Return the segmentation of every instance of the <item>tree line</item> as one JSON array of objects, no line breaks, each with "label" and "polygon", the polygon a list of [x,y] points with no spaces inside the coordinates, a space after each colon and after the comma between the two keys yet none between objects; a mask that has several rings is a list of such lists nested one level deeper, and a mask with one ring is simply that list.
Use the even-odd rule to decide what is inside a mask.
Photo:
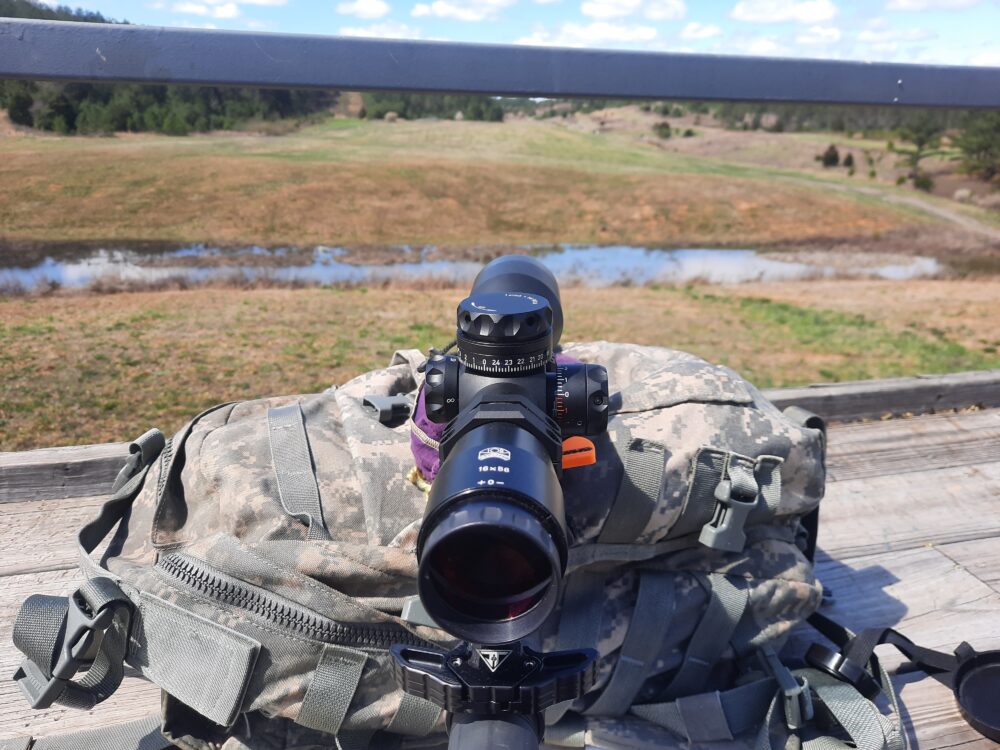
[{"label": "tree line", "polygon": [[[234,128],[250,120],[267,121],[303,117],[328,109],[336,102],[336,93],[323,91],[302,91],[157,85],[58,83],[22,81],[0,81],[0,106],[15,124],[63,134],[98,134],[125,131],[140,132],[147,131],[173,135],[185,135],[191,132]],[[100,23],[117,23],[99,13],[61,6],[50,8],[31,0],[0,0],[0,16],[35,19]]]},{"label": "tree line", "polygon": [[393,113],[398,117],[406,119],[416,119],[429,117],[454,118],[461,112],[463,119],[499,122],[503,120],[504,110],[499,101],[491,97],[483,95],[423,94],[413,94],[401,92],[371,92],[363,94],[364,106],[362,116],[371,119],[383,119],[388,113]]}]

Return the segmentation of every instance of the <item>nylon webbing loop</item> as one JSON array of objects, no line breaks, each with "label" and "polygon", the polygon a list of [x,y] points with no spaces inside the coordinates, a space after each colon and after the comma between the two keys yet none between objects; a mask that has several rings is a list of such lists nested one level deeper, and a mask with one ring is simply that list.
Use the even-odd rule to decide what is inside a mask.
[{"label": "nylon webbing loop", "polygon": [[735,583],[723,574],[711,574],[707,577],[709,593],[709,603],[689,642],[681,665],[666,691],[667,695],[676,696],[694,693],[703,685],[712,668],[728,645],[733,634],[748,605],[749,595],[745,582]]},{"label": "nylon webbing loop", "polygon": [[619,490],[597,541],[601,543],[628,544],[636,541],[645,529],[658,503],[663,474],[666,450],[663,445],[650,441],[632,438],[628,429],[623,426],[618,426],[614,443],[623,465],[623,473]]},{"label": "nylon webbing loop", "polygon": [[663,639],[669,630],[675,607],[674,588],[674,577],[672,573],[646,570],[641,572],[638,595],[631,621],[612,676],[598,699],[584,712],[589,715],[621,716],[626,713],[652,670],[661,648]]},{"label": "nylon webbing loop", "polygon": [[361,651],[327,643],[324,647],[295,721],[304,726],[333,735],[337,735],[345,718],[363,674],[367,656]]},{"label": "nylon webbing loop", "polygon": [[400,705],[386,729],[390,733],[405,735],[426,736],[435,728],[443,711],[441,708],[427,700],[419,698],[408,693],[403,693]]},{"label": "nylon webbing loop", "polygon": [[149,430],[134,441],[129,447],[130,454],[125,464],[119,472],[112,487],[112,494],[114,494],[130,480],[142,467],[151,465],[163,449],[165,445],[165,438],[161,432],[155,428]]},{"label": "nylon webbing loop", "polygon": [[321,501],[303,416],[300,405],[296,403],[287,406],[270,408],[267,413],[269,442],[280,501],[286,513],[298,519],[308,526],[308,540],[327,540],[331,538],[323,517]]}]

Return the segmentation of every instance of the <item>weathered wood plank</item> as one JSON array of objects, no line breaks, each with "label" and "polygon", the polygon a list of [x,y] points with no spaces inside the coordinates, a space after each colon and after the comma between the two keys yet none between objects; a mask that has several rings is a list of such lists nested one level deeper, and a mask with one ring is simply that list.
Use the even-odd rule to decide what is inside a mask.
[{"label": "weathered wood plank", "polygon": [[960,409],[973,405],[985,408],[1000,407],[1000,369],[950,374],[812,385],[804,387],[766,390],[765,395],[781,408],[798,405],[830,420],[845,421],[877,417],[887,414],[919,414],[948,409]]},{"label": "weathered wood plank", "polygon": [[[1000,539],[990,538],[946,545],[939,548],[940,552],[948,557],[995,590],[1000,591]],[[1000,632],[1000,622],[996,627]],[[1000,507],[995,512],[1000,513]]]},{"label": "weathered wood plank", "polygon": [[107,496],[80,497],[55,500],[28,501],[0,504],[0,576],[6,576],[73,568],[77,565],[76,535],[81,527],[96,517]]},{"label": "weathered wood plank", "polygon": [[831,556],[846,559],[887,551],[900,551],[934,544],[938,545],[1000,536],[1000,462],[915,472],[900,475],[882,475],[830,483],[821,511],[819,543]]},{"label": "weathered wood plank", "polygon": [[21,603],[27,596],[37,593],[53,595],[67,593],[78,579],[77,571],[54,571],[7,577],[0,579],[0,740],[28,734],[43,736],[75,732],[129,721],[159,709],[159,690],[151,684],[133,677],[127,677],[118,691],[109,699],[91,711],[84,712],[60,707],[39,711],[32,710],[23,698],[17,685],[9,678],[20,664],[21,656],[11,642],[11,633],[16,613]]},{"label": "weathered wood plank", "polygon": [[112,443],[95,445],[44,449],[14,453],[0,453],[0,503],[34,500],[53,499],[107,494],[112,483],[128,454],[128,443]]},{"label": "weathered wood plank", "polygon": [[986,411],[923,416],[916,418],[836,425],[829,431],[828,480],[833,481],[871,477],[890,474],[897,475],[920,471],[1000,461],[1000,408]]}]

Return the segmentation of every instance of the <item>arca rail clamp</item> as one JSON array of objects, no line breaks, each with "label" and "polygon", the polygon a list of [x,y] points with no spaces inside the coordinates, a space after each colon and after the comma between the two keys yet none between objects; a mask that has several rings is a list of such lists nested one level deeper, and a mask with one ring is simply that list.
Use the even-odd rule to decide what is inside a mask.
[{"label": "arca rail clamp", "polygon": [[397,684],[407,693],[430,701],[446,710],[448,716],[449,748],[478,748],[493,747],[537,749],[544,734],[543,712],[551,706],[580,697],[593,686],[596,675],[597,652],[592,649],[540,653],[518,643],[497,647],[480,647],[464,642],[450,651],[401,645],[391,647]]}]

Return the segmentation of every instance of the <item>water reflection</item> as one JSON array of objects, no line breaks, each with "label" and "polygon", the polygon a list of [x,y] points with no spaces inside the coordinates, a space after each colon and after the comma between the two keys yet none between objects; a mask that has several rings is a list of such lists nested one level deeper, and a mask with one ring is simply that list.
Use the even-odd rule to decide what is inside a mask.
[{"label": "water reflection", "polygon": [[[147,283],[180,278],[196,283],[237,276],[248,279],[267,278],[275,281],[330,285],[357,285],[396,282],[438,282],[468,286],[482,266],[477,260],[441,259],[427,250],[404,248],[392,252],[387,263],[364,263],[342,248],[320,246],[313,249],[248,247],[231,249],[194,245],[172,250],[151,252],[125,249],[89,249],[78,257],[49,256],[26,267],[0,268],[0,285],[17,284],[25,288],[55,283],[65,287],[81,287],[100,280]],[[683,283],[698,281],[713,283],[738,283],[752,281],[773,281],[853,275],[892,279],[904,279],[933,275],[942,270],[940,264],[932,258],[915,257],[882,265],[860,267],[795,261],[773,254],[766,257],[752,250],[681,249],[665,250],[623,246],[556,246],[535,252],[564,284],[577,284],[591,287]]]}]

